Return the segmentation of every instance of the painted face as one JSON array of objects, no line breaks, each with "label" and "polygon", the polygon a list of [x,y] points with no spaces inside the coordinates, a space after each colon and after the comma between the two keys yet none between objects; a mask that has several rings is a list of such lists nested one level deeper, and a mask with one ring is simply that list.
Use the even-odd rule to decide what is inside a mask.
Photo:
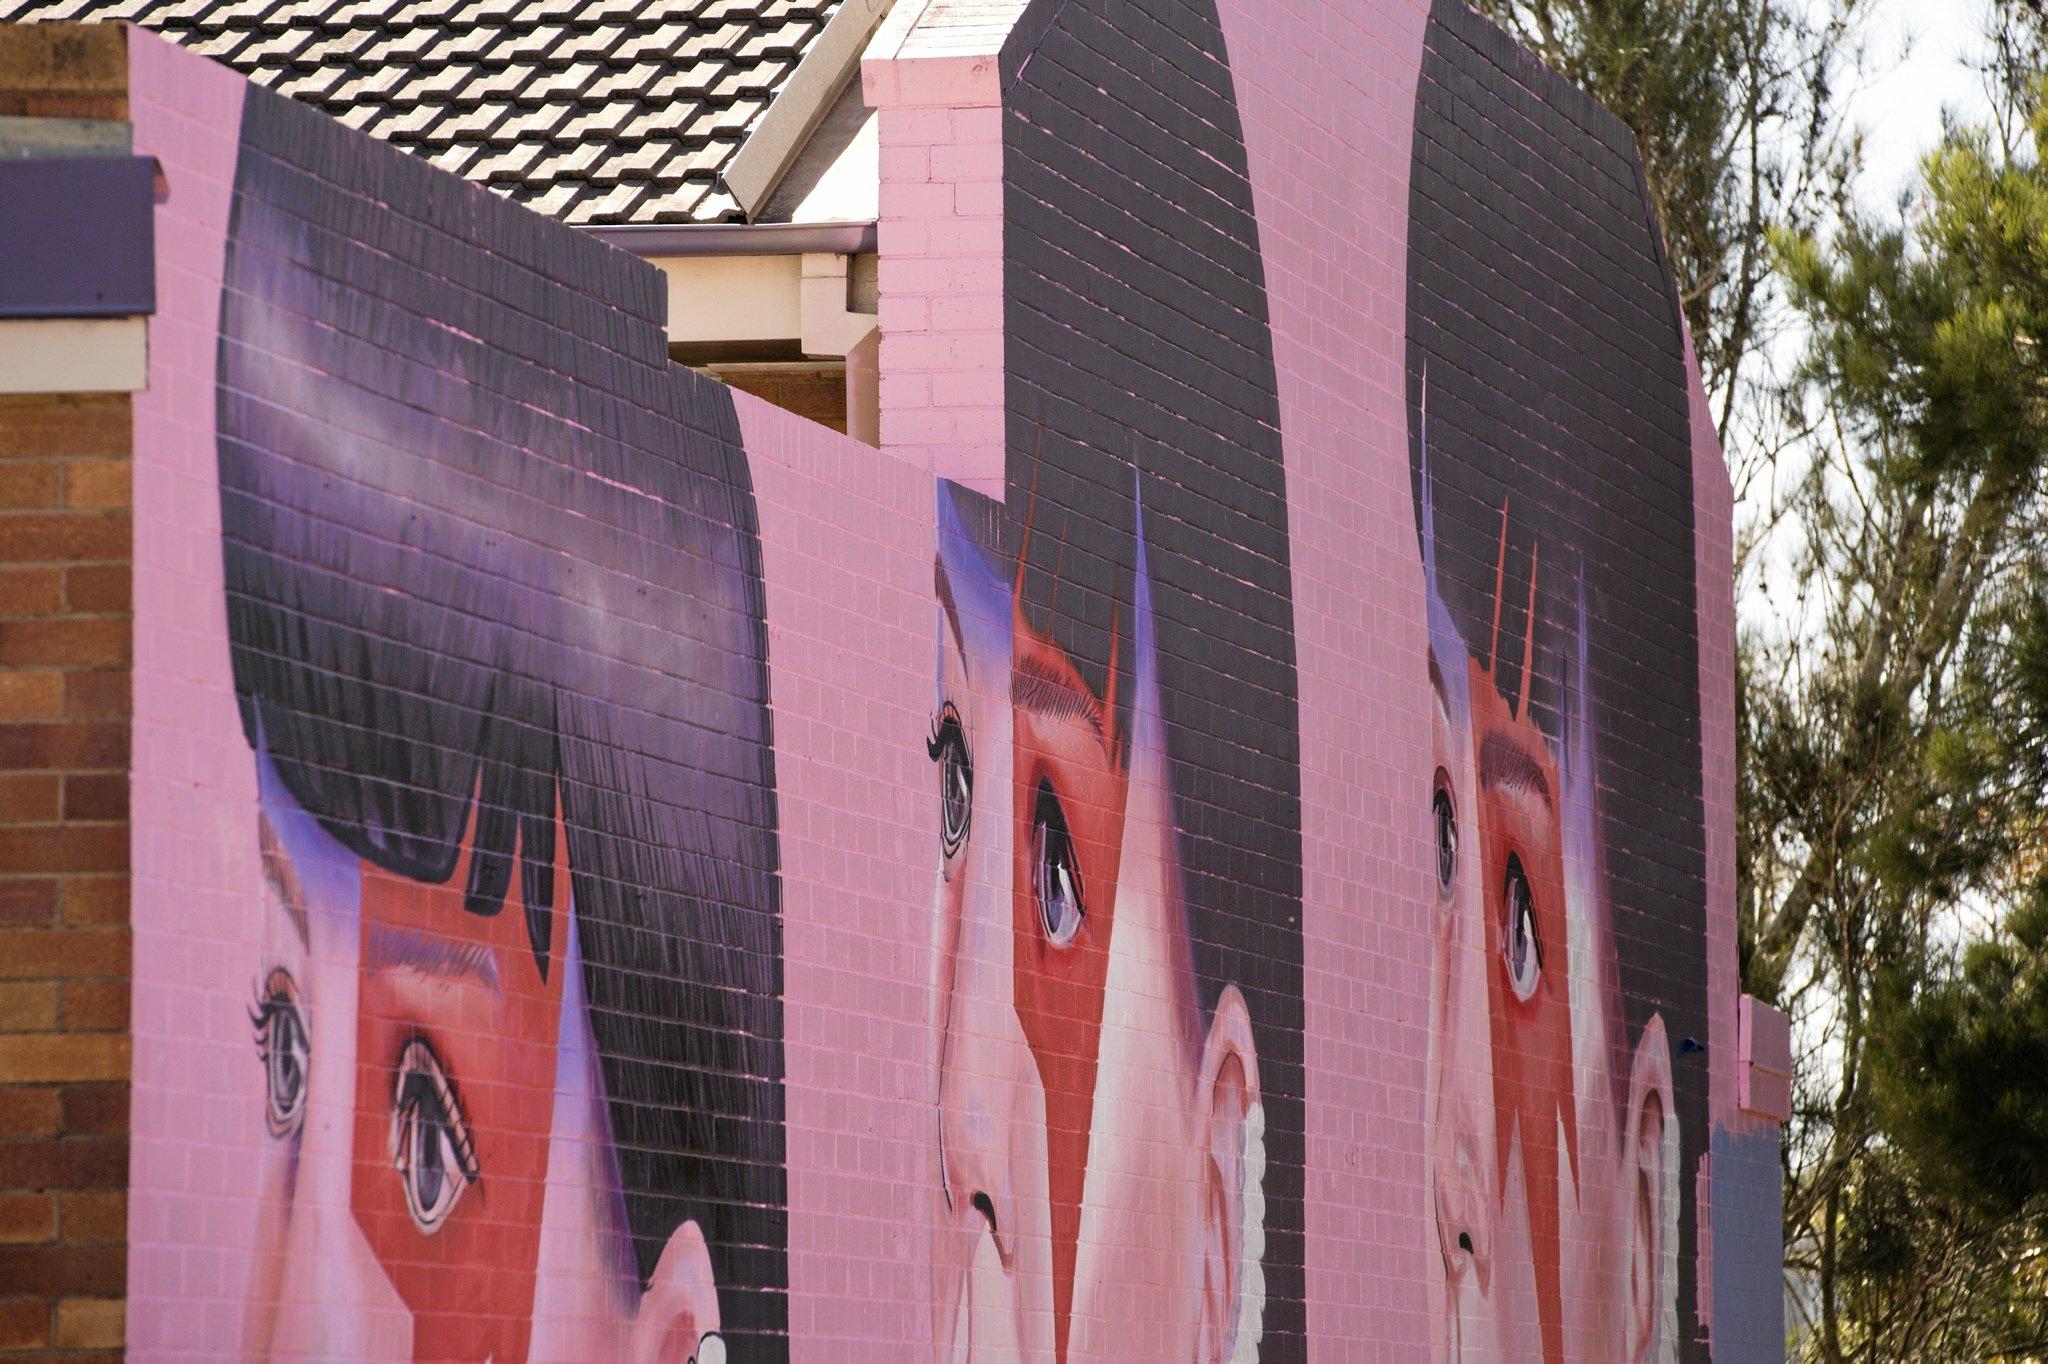
[{"label": "painted face", "polygon": [[[261,824],[266,888],[282,931],[252,1012],[273,1159],[291,1172],[279,1209],[278,1253],[259,1269],[251,1347],[280,1356],[308,1350],[367,1358],[526,1359],[554,1099],[563,963],[555,959],[544,978],[530,940],[518,874],[496,916],[473,915],[463,907],[472,850],[468,836],[448,883],[418,883],[356,860],[296,805],[267,764]],[[554,905],[569,904],[564,841],[556,838]],[[551,937],[558,958],[566,935],[558,925]],[[503,1304],[496,1315],[480,1315],[478,1304]]]},{"label": "painted face", "polygon": [[1105,980],[1114,928],[1127,786],[1112,724],[1114,707],[1093,695],[1063,651],[1031,630],[1018,609],[1013,622],[1012,724],[1013,728],[1012,873],[1014,1005],[1045,1100],[1055,1338],[1070,1334],[1084,1176],[1088,1170],[1103,1023]]},{"label": "painted face", "polygon": [[[1676,1161],[1666,1141],[1671,1081],[1661,1022],[1645,1031],[1631,1076],[1618,1076],[1611,1047],[1621,1007],[1597,887],[1592,795],[1585,774],[1591,738],[1581,690],[1569,688],[1562,726],[1581,759],[1561,768],[1555,744],[1530,717],[1526,696],[1504,695],[1494,663],[1483,666],[1469,654],[1432,586],[1430,597],[1434,775],[1430,791],[1431,867],[1438,905],[1429,1145],[1435,1226],[1443,1264],[1441,1340],[1450,1358],[1656,1358],[1672,1347],[1675,1322],[1659,1308],[1673,1293]],[[1534,655],[1525,643],[1523,678]]]},{"label": "painted face", "polygon": [[[330,1038],[331,995],[352,994],[355,919],[352,859],[322,833],[286,793],[268,760],[258,761],[260,796],[256,835],[261,860],[262,944],[248,1009],[256,1054],[249,1082],[260,1097],[262,1139],[256,1161],[257,1254],[248,1300],[246,1347],[253,1355],[267,1356],[279,1324],[288,1267],[295,1237],[302,1244],[317,1239],[322,1179],[332,1167],[324,1159],[333,1126],[328,1109],[316,1102],[316,1081],[328,1081],[328,1070],[351,1067],[353,1031]],[[329,1043],[330,1056],[313,1064],[317,1043]],[[309,1210],[295,1215],[303,1190]],[[319,1099],[332,1093],[331,1083],[318,1088]]]},{"label": "painted face", "polygon": [[[1203,1339],[1226,1340],[1234,1323],[1216,1325],[1238,1299],[1220,1285],[1242,1275],[1204,1259],[1204,1246],[1242,1248],[1242,1185],[1220,1189],[1206,1162],[1205,1044],[1195,1003],[1147,628],[1136,631],[1138,689],[1129,738],[1118,734],[1116,697],[1095,695],[1065,652],[1028,623],[1005,574],[942,501],[939,688],[929,749],[937,769],[940,864],[936,1003],[940,1048],[939,1132],[943,1183],[935,1202],[934,1333],[945,1359],[1194,1358]],[[1247,1040],[1237,1041],[1227,1067],[1236,1115],[1232,1161],[1241,1161],[1244,1115],[1256,1067]],[[1220,1294],[1204,1299],[1205,1269]],[[1141,628],[1150,605],[1138,587]]]},{"label": "painted face", "polygon": [[[361,974],[357,1037],[353,1211],[376,1257],[413,1315],[415,1358],[526,1359],[545,1188],[563,974],[562,963],[537,957],[516,864],[496,914],[466,911],[475,815],[452,874],[445,883],[427,884],[363,864]],[[570,903],[566,851],[558,819],[553,848],[554,907]],[[559,925],[547,936],[557,958],[566,935]],[[504,1305],[498,1312],[480,1316],[479,1304]]]},{"label": "painted face", "polygon": [[354,1165],[361,877],[360,862],[293,800],[266,756],[258,755],[261,800],[257,825],[268,914],[264,962],[251,1015],[256,1044],[250,1081],[263,1092],[264,1153],[259,1162],[263,1252],[256,1259],[245,1328],[248,1353],[257,1358],[326,1357],[396,1360],[413,1358],[411,1316],[366,1242],[350,1204]]},{"label": "painted face", "polygon": [[1045,1097],[1013,999],[1017,937],[1011,891],[1014,850],[1013,719],[1009,696],[1014,647],[1008,587],[951,502],[943,496],[935,587],[940,606],[937,691],[929,750],[937,777],[939,846],[934,1004],[939,1056],[940,1185],[933,1205],[933,1336],[947,1359],[1052,1357],[1052,1268]]}]

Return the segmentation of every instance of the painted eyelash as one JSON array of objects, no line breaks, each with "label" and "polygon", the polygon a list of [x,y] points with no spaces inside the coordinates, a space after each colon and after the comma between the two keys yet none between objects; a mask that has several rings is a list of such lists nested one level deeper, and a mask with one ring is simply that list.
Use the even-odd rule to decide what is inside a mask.
[{"label": "painted eyelash", "polygon": [[253,987],[254,1000],[248,1011],[255,1042],[260,1054],[268,1058],[274,1019],[283,1005],[271,992],[271,982],[277,973],[273,972],[270,978],[257,981]]},{"label": "painted eyelash", "polygon": [[933,761],[938,761],[944,752],[946,734],[949,726],[957,733],[965,733],[957,710],[949,700],[943,703],[939,712],[932,717],[926,743],[927,755]]},{"label": "painted eyelash", "polygon": [[248,1012],[256,1045],[261,1055],[268,1061],[273,1046],[277,1018],[287,1009],[295,1010],[297,1006],[297,989],[288,971],[275,967],[254,986],[254,1000]]},{"label": "painted eyelash", "polygon": [[1087,723],[1100,734],[1102,726],[1100,708],[1069,682],[1047,671],[1043,665],[1030,658],[1017,660],[1012,677],[1012,703],[1019,709],[1055,720],[1079,720]]}]

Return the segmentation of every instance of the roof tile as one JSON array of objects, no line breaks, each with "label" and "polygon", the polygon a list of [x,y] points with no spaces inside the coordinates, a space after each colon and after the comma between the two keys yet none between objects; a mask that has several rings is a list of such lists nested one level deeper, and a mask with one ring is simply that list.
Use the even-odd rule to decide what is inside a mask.
[{"label": "roof tile", "polygon": [[0,21],[129,19],[230,65],[256,81],[321,108],[345,123],[413,150],[544,213],[578,224],[732,222],[743,215],[719,176],[842,0],[0,0]]}]

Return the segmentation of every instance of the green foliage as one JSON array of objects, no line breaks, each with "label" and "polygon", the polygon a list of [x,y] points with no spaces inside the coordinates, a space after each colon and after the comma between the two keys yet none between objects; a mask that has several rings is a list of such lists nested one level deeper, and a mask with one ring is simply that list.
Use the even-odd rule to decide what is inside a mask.
[{"label": "green foliage", "polygon": [[1879,1046],[1873,1050],[1873,1094],[1878,1120],[1925,1190],[1993,1226],[2029,1211],[2048,1191],[2048,884],[2042,884],[2008,920],[2003,934],[1967,946],[1955,975],[1933,983],[1899,1006],[1875,1028]]},{"label": "green foliage", "polygon": [[2048,1240],[2048,712],[2048,356],[2048,180],[2037,151],[2048,144],[2048,84],[2014,84],[2009,118],[1991,128],[1952,130],[1924,162],[1920,196],[1897,222],[1848,214],[1833,235],[1775,233],[1778,264],[1812,338],[1798,381],[1824,439],[1792,505],[1799,622],[1752,622],[1744,637],[1740,837],[1745,988],[1789,1004],[1814,1042],[1788,1147],[1787,1238],[1815,1306],[1803,1349],[1817,1359],[2042,1357],[2048,1326],[2040,1268]]}]

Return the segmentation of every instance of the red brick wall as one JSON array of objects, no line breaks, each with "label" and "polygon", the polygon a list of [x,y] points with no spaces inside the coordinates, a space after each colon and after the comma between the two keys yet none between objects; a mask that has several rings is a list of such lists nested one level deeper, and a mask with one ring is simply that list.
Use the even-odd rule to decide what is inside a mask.
[{"label": "red brick wall", "polygon": [[[128,781],[131,620],[130,399],[120,396],[0,395],[0,1356],[117,1359],[124,1335],[129,1083]],[[0,28],[0,115],[126,118],[126,55],[119,28]]]},{"label": "red brick wall", "polygon": [[129,1071],[128,796],[130,601],[130,400],[125,395],[0,397],[0,1350],[114,1351],[122,1342]]},{"label": "red brick wall", "polygon": [[10,25],[0,31],[0,116],[21,116],[127,120],[127,74],[125,28],[114,25],[40,24]]}]

